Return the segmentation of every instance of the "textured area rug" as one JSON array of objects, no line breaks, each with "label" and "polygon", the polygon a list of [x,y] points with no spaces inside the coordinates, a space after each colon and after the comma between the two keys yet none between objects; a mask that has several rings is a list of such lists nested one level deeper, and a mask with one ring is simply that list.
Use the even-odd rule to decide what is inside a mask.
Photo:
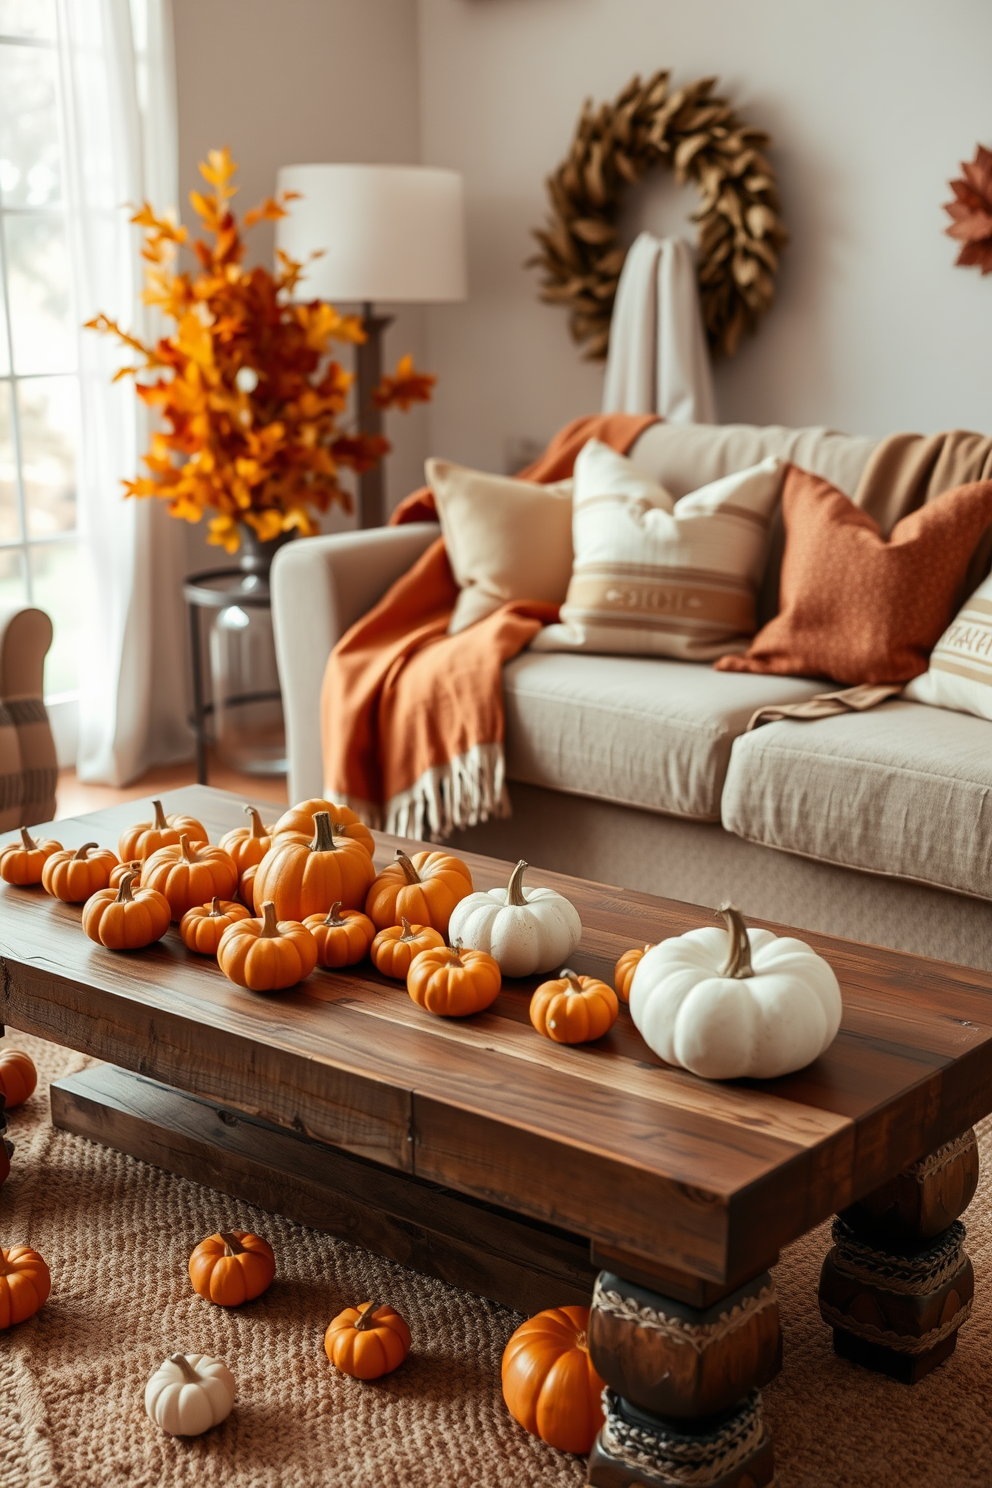
[{"label": "textured area rug", "polygon": [[[53,1294],[41,1314],[0,1336],[0,1488],[380,1488],[578,1488],[585,1480],[584,1462],[546,1448],[517,1427],[502,1405],[498,1378],[502,1350],[519,1317],[487,1302],[49,1126],[47,1081],[87,1064],[80,1055],[10,1032],[8,1039],[33,1054],[42,1076],[38,1093],[9,1119],[16,1148],[12,1175],[0,1192],[0,1242],[35,1245],[52,1266]],[[986,1488],[992,1481],[992,1300],[989,1290],[992,1129],[980,1129],[984,1177],[966,1220],[977,1283],[975,1310],[950,1361],[912,1390],[836,1359],[816,1306],[817,1277],[830,1235],[825,1226],[786,1251],[776,1271],[785,1337],[785,1369],[763,1395],[783,1488],[933,1484]],[[204,1437],[188,1441],[165,1437],[143,1414],[143,1384],[164,1356],[179,1349],[220,1355],[235,1374],[239,1394],[229,1421]],[[276,1249],[278,1276],[266,1296],[230,1313],[193,1295],[185,1267],[192,1245],[217,1228],[257,1229]],[[341,1306],[371,1298],[397,1306],[412,1327],[413,1351],[399,1372],[367,1385],[333,1371],[322,1350],[323,1330]]]}]

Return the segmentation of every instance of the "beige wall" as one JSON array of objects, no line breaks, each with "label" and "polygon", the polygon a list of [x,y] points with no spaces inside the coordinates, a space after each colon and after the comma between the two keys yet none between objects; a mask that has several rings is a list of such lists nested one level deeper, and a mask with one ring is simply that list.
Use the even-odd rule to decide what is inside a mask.
[{"label": "beige wall", "polygon": [[[274,191],[279,165],[304,162],[415,163],[420,159],[417,15],[415,0],[174,0],[181,192],[185,220],[192,227],[197,221],[187,202],[189,190],[202,184],[196,166],[210,148],[228,144],[239,163],[237,209],[241,212]],[[396,500],[421,481],[427,442],[426,412],[414,410],[410,415],[388,414],[387,431],[396,446],[386,468],[389,499]],[[406,308],[386,336],[387,364],[410,348],[424,361],[423,311]],[[190,530],[190,561],[199,565],[228,562],[222,552],[202,545],[205,524]],[[264,223],[251,234],[251,257],[272,263],[272,228]],[[349,523],[336,513],[325,524],[329,530]]]},{"label": "beige wall", "polygon": [[[567,335],[564,310],[538,304],[536,273],[521,266],[531,249],[528,231],[544,217],[543,179],[566,152],[583,99],[613,97],[633,74],[669,66],[677,83],[713,73],[746,120],[773,133],[785,218],[793,238],[781,275],[779,301],[756,339],[716,373],[720,421],[825,423],[853,432],[880,434],[901,428],[992,427],[992,280],[952,266],[956,248],[943,234],[947,179],[980,140],[992,146],[992,6],[985,0],[692,0],[419,0],[423,160],[464,172],[468,196],[471,302],[429,311],[429,358],[442,379],[432,423],[433,452],[499,469],[513,440],[547,438],[566,418],[598,408],[602,373],[582,363]],[[685,216],[670,176],[660,172],[638,206],[664,223]]]}]

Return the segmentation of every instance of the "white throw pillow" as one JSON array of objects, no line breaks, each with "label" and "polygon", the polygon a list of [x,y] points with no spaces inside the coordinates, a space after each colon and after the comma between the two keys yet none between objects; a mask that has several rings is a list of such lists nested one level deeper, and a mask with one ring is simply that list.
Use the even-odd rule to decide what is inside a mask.
[{"label": "white throw pillow", "polygon": [[592,439],[579,453],[574,472],[572,527],[574,566],[559,624],[545,627],[530,645],[535,650],[582,649],[595,652],[649,654],[704,661],[745,649],[756,628],[756,595],[766,563],[769,522],[781,494],[784,466],[775,456],[676,499],[625,456]]},{"label": "white throw pillow", "polygon": [[931,653],[928,670],[910,682],[904,690],[903,697],[914,701],[968,713],[992,720],[992,576],[989,576],[964,604]]},{"label": "white throw pillow", "polygon": [[545,485],[481,472],[432,457],[425,466],[428,484],[433,491],[451,568],[461,590],[448,629],[451,635],[488,616],[507,602],[526,599],[558,604],[564,600],[572,570],[571,513],[572,480]]}]

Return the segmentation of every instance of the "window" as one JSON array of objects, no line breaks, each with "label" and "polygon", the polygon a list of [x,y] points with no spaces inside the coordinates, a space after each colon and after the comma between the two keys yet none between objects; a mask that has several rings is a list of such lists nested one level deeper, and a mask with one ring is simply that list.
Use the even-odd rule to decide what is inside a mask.
[{"label": "window", "polygon": [[55,641],[46,661],[45,690],[49,701],[63,701],[78,690],[73,618],[77,592],[76,483],[79,408],[76,329],[73,316],[62,179],[54,0],[0,0],[0,604],[33,603],[49,612],[55,626]]}]

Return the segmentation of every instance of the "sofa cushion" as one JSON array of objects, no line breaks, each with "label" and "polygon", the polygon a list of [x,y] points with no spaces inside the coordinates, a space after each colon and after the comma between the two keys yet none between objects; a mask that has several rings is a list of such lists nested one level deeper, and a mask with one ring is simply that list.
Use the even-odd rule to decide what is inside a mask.
[{"label": "sofa cushion", "polygon": [[801,701],[821,691],[823,684],[803,679],[718,674],[706,665],[657,659],[526,652],[503,667],[508,779],[708,822],[719,820],[721,796],[732,744],[757,708],[771,704]]},{"label": "sofa cushion", "polygon": [[992,897],[992,722],[906,701],[899,698],[867,713],[843,715],[810,723],[783,721],[765,726],[735,740],[723,795],[722,824],[745,839],[830,863],[885,874],[984,897]]}]

